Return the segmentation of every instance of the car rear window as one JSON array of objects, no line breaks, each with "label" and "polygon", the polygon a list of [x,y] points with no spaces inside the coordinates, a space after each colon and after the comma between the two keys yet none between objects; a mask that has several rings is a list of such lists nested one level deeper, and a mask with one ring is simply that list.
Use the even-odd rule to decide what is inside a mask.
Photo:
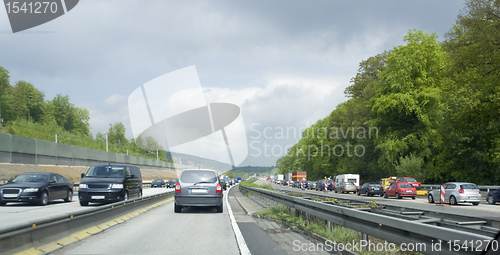
[{"label": "car rear window", "polygon": [[379,187],[383,187],[381,185],[377,184],[369,184],[370,187],[375,187],[375,188]]},{"label": "car rear window", "polygon": [[215,183],[217,180],[217,176],[214,172],[210,171],[196,170],[190,170],[188,171],[184,171],[181,175],[180,179],[182,182],[189,183],[204,182]]},{"label": "car rear window", "polygon": [[406,181],[409,182],[417,182],[416,179],[412,178],[406,178]]},{"label": "car rear window", "polygon": [[474,184],[464,184],[460,185],[461,189],[478,189],[476,185]]},{"label": "car rear window", "polygon": [[407,183],[401,183],[400,186],[400,188],[412,188],[412,186],[411,186]]}]

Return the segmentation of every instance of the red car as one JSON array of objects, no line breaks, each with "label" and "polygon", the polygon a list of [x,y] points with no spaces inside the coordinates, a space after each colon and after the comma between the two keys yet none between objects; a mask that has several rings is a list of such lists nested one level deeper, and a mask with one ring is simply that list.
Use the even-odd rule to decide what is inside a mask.
[{"label": "red car", "polygon": [[400,177],[396,180],[398,181],[407,182],[409,183],[417,189],[420,189],[421,187],[421,183],[416,181],[416,179],[412,177]]},{"label": "red car", "polygon": [[383,193],[384,198],[393,197],[400,199],[404,197],[411,197],[412,199],[416,199],[416,188],[409,183],[407,182],[395,181],[391,183],[390,187],[384,190]]}]

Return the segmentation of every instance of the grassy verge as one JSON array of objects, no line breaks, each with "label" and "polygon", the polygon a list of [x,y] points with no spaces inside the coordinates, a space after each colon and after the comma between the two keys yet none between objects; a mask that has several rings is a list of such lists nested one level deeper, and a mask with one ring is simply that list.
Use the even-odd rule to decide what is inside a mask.
[{"label": "grassy verge", "polygon": [[262,185],[255,184],[255,182],[258,180],[256,179],[252,179],[244,181],[243,181],[239,184],[246,187],[250,187],[261,188],[269,190],[275,190],[272,186],[268,184]]},{"label": "grassy verge", "polygon": [[[299,226],[319,235],[329,240],[339,243],[352,243],[354,239],[355,243],[359,243],[361,239],[361,233],[344,227],[333,224],[332,230],[330,232],[327,225],[324,220],[311,216],[307,222],[301,217],[292,216],[292,215],[288,213],[288,208],[282,205],[279,205],[275,207],[268,207],[256,213],[255,214],[262,218],[270,218],[282,221]],[[380,255],[384,254],[405,255],[415,255],[421,253],[413,252],[407,252],[399,251],[400,247],[396,245],[396,250],[391,252],[386,250],[380,251],[355,251],[358,253],[364,255]],[[378,244],[379,243],[384,244],[385,241],[380,239],[369,236],[370,243]]]}]

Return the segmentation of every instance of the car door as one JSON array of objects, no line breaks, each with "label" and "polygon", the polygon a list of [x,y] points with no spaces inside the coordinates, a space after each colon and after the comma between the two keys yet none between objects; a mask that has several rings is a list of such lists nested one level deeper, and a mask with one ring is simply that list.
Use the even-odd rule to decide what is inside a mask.
[{"label": "car door", "polygon": [[360,189],[360,194],[367,194],[367,189],[369,186],[368,182],[367,184],[366,182],[365,185],[364,183]]},{"label": "car door", "polygon": [[67,196],[68,190],[72,189],[69,184],[69,181],[62,176],[58,174],[56,176],[58,185],[60,188],[61,193],[61,197],[59,198],[66,198]]},{"label": "car door", "polygon": [[443,202],[448,203],[449,201],[450,196],[453,194],[453,193],[456,186],[455,184],[446,184],[445,187],[445,201]]},{"label": "car door", "polygon": [[395,196],[395,194],[397,190],[397,185],[398,184],[394,183],[393,184],[392,183],[386,191],[387,195],[390,196]]},{"label": "car door", "polygon": [[49,200],[52,200],[57,199],[61,197],[62,188],[60,183],[58,183],[57,178],[55,174],[51,174],[49,177],[48,190],[49,188]]}]

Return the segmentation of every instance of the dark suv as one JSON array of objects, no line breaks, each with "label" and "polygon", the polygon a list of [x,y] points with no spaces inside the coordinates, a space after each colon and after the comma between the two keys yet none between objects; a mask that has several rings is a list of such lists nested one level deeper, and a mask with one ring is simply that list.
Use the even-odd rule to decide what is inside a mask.
[{"label": "dark suv", "polygon": [[103,203],[120,201],[135,197],[142,197],[142,176],[139,168],[135,166],[122,164],[99,164],[90,167],[86,174],[82,174],[82,179],[79,186],[78,196],[80,201],[80,205],[87,206],[89,202]]}]

